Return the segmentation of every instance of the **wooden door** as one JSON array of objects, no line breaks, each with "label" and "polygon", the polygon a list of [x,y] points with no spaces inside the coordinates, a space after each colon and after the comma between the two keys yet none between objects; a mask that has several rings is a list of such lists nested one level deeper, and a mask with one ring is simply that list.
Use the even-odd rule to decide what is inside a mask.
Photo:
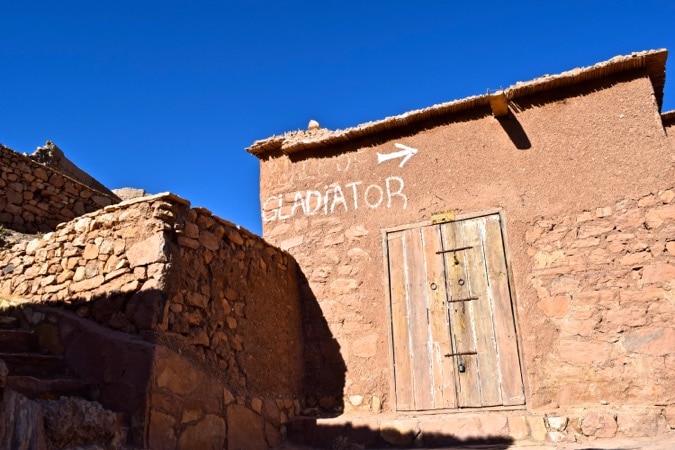
[{"label": "wooden door", "polygon": [[388,260],[396,401],[397,409],[414,411],[453,408],[522,405],[525,401],[499,214],[386,233]]}]

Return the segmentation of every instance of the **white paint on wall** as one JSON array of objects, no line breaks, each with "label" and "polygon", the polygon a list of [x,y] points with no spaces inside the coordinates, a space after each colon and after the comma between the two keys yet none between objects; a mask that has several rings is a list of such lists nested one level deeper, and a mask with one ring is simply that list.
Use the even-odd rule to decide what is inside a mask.
[{"label": "white paint on wall", "polygon": [[402,159],[398,167],[403,167],[407,161],[418,152],[418,149],[407,146],[399,143],[395,143],[394,146],[402,150],[385,154],[377,152],[377,159],[379,165],[383,162],[399,158],[403,158]]},{"label": "white paint on wall", "polygon": [[301,213],[305,216],[313,216],[319,214],[327,215],[342,212],[356,211],[359,207],[364,205],[371,209],[376,209],[381,207],[392,208],[400,205],[403,209],[407,209],[407,197],[404,192],[405,182],[401,177],[391,176],[385,179],[383,183],[375,183],[364,186],[363,181],[354,181],[341,185],[336,183],[326,186],[323,192],[315,190],[298,191],[294,193],[292,202],[283,202],[289,195],[279,194],[270,196],[262,204],[262,218],[264,222],[268,222],[286,220]]}]

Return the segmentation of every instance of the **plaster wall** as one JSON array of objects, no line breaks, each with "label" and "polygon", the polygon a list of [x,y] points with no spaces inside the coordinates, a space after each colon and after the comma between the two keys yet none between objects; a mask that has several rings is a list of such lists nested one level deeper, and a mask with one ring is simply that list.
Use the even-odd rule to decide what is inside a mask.
[{"label": "plaster wall", "polygon": [[[378,137],[290,155],[271,155],[261,160],[261,197],[264,238],[290,252],[306,276],[347,367],[342,393],[346,409],[385,411],[394,410],[393,386],[382,230],[430,220],[433,212],[453,210],[460,215],[500,210],[504,221],[507,259],[512,273],[512,287],[528,408],[538,408],[553,404],[561,399],[564,382],[558,374],[540,372],[541,362],[550,348],[561,348],[558,322],[542,318],[541,297],[533,282],[536,261],[527,234],[542,218],[572,217],[604,207],[614,208],[620,200],[634,201],[669,189],[675,176],[672,145],[663,128],[649,78],[641,71],[512,101],[510,118],[497,120],[486,107],[449,117],[445,123],[431,123]],[[564,396],[568,405],[602,400],[596,395],[567,390]],[[602,376],[603,382],[618,383],[610,401],[620,398],[619,386],[634,383],[608,370]],[[586,383],[595,383],[597,362],[591,357],[580,362],[587,372]],[[418,152],[407,160],[391,156],[409,146]],[[638,401],[652,404],[660,394],[646,390]]]}]

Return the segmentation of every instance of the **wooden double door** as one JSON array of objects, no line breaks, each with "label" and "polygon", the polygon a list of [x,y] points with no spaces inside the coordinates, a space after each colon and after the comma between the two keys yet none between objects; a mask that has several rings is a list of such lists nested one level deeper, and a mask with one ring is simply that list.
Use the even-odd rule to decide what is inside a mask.
[{"label": "wooden double door", "polygon": [[499,214],[474,218],[386,233],[396,402],[397,409],[413,411],[454,408],[522,405],[525,401],[502,233]]}]

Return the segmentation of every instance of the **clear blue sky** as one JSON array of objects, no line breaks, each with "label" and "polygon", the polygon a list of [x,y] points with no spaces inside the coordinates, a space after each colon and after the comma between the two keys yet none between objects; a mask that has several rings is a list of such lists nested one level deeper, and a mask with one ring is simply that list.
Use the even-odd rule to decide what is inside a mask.
[{"label": "clear blue sky", "polygon": [[[532,1],[322,1],[235,1],[163,0],[35,1],[3,1],[0,7],[0,142],[16,150],[31,153],[49,138],[62,148],[70,159],[109,187],[141,187],[152,193],[171,191],[259,234],[258,161],[243,150],[254,141],[291,130],[304,129],[312,117],[329,129],[343,128],[524,81],[642,50],[666,47],[675,52],[675,0],[569,0],[562,2]],[[668,62],[664,110],[675,109],[675,55]]]}]

